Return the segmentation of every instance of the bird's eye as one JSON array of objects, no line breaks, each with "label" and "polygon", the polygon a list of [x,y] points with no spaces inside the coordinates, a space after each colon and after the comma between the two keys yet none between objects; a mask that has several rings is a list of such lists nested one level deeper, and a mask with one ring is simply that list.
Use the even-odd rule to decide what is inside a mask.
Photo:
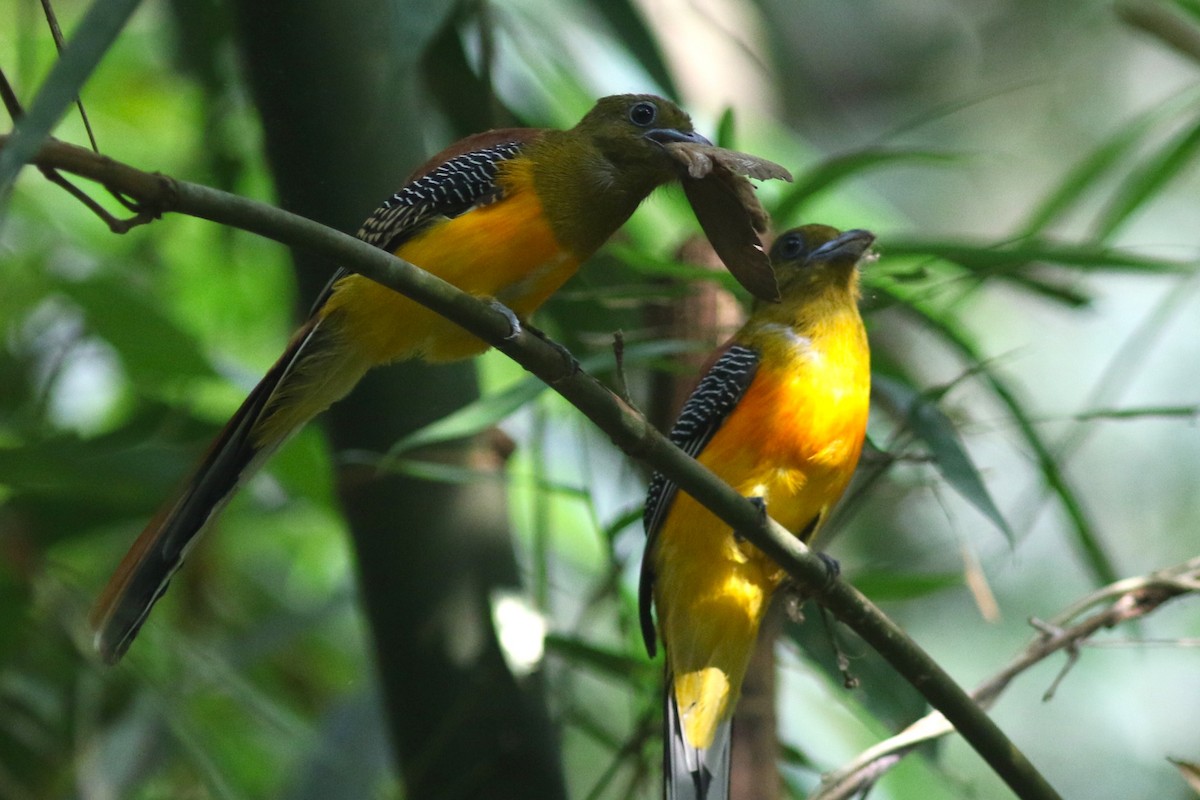
[{"label": "bird's eye", "polygon": [[635,104],[630,108],[629,115],[629,120],[634,124],[640,127],[646,127],[654,123],[657,117],[657,109],[654,103],[646,101],[642,101]]},{"label": "bird's eye", "polygon": [[793,233],[786,236],[778,243],[778,254],[784,259],[795,259],[802,255],[805,251],[805,243],[803,237],[798,234]]}]

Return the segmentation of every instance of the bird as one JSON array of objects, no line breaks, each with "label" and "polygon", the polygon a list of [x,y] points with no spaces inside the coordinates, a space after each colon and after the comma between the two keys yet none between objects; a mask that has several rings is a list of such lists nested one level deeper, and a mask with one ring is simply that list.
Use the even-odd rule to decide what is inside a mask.
[{"label": "bird", "polygon": [[[710,365],[683,406],[668,438],[804,541],[811,541],[844,491],[857,465],[865,435],[870,393],[870,357],[866,332],[859,311],[859,269],[874,241],[873,233],[810,224],[786,231],[775,239],[769,254],[781,296],[779,304],[757,303],[742,328],[710,357]],[[786,576],[778,565],[658,472],[650,481],[644,515],[647,538],[639,585],[640,622],[645,645],[652,658],[656,651],[655,613],[665,653],[664,726],[664,795],[671,800],[728,798],[732,716],[763,615]]]},{"label": "bird", "polygon": [[[686,177],[676,151],[681,144],[712,147],[677,104],[650,94],[604,96],[571,130],[508,128],[476,134],[456,142],[418,168],[402,188],[386,200],[363,223],[356,236],[508,311],[515,331],[620,227],[655,188]],[[359,275],[339,269],[281,355],[220,432],[177,494],[168,500],[140,534],[97,599],[91,614],[95,648],[106,664],[119,662],[199,535],[209,527],[240,485],[300,427],[350,391],[371,366],[414,358],[440,363],[469,357],[487,350],[487,344],[408,298]]]}]

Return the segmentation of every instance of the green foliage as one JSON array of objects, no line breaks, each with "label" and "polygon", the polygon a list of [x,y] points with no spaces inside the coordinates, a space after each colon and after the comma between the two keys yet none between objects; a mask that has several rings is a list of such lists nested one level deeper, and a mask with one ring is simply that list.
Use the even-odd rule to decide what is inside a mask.
[{"label": "green foliage", "polygon": [[[391,3],[380,14],[383,35],[366,60],[421,113],[417,119],[375,119],[356,134],[394,139],[398,153],[425,152],[467,130],[508,123],[569,124],[596,94],[649,88],[679,97],[716,141],[781,160],[798,180],[760,191],[779,228],[809,221],[876,230],[881,257],[863,279],[876,371],[871,453],[833,523],[842,571],[968,684],[998,669],[1025,635],[1024,618],[1047,615],[1100,584],[1194,555],[1195,492],[1197,473],[1194,422],[1196,195],[1200,113],[1189,64],[1168,70],[1156,40],[1131,40],[1104,3],[1049,9],[1010,2],[987,12],[865,4],[847,16],[842,3],[747,2],[734,22],[677,18],[668,31],[638,3],[583,0],[573,3]],[[123,667],[101,669],[87,646],[86,607],[116,559],[286,342],[296,301],[287,255],[271,244],[194,220],[167,218],[117,237],[66,194],[27,169],[5,199],[0,240],[0,796],[20,799],[76,796],[161,797],[401,797],[385,716],[332,471],[394,471],[445,484],[497,479],[492,471],[439,462],[439,447],[502,425],[517,445],[503,481],[510,507],[466,511],[508,517],[533,613],[550,628],[539,673],[559,730],[571,796],[656,797],[658,665],[643,654],[635,598],[644,476],[540,385],[494,353],[480,360],[481,397],[373,450],[331,452],[316,429],[297,437],[231,505],[215,535],[195,551]],[[268,198],[273,193],[259,122],[236,64],[238,6],[201,19],[182,3],[129,18],[136,2],[99,0],[88,9],[60,8],[73,48],[60,62],[36,18],[0,27],[0,61],[30,112],[0,159],[0,186],[81,93],[103,148],[134,164]],[[1196,690],[1194,663],[1156,649],[1131,666],[1109,651],[1089,651],[1051,705],[1039,703],[1043,684],[1013,690],[999,717],[1066,796],[1166,796],[1180,785],[1163,758],[1200,749],[1195,726],[1177,723],[1178,698]],[[738,292],[730,276],[681,261],[676,249],[697,227],[680,191],[659,193],[538,319],[539,325],[615,386],[612,331],[625,332],[620,385],[649,407],[652,370],[671,372],[697,345],[664,337],[645,314],[704,281]],[[861,644],[809,613],[804,625],[788,625],[781,670],[785,776],[795,797],[813,789],[822,773],[925,712],[920,697]],[[935,747],[884,780],[872,797],[1007,796],[958,744]],[[732,46],[721,53],[728,82],[708,79],[709,39],[688,60],[677,40],[699,29]],[[979,612],[979,577],[990,581],[1004,622],[990,627]],[[1192,621],[1159,626],[1163,638],[1200,635]],[[1178,0],[1181,25],[1196,25],[1197,3]],[[397,183],[412,163],[378,165]],[[338,17],[332,4],[293,11]],[[70,117],[57,135],[81,141]],[[463,648],[474,618],[461,609]],[[86,186],[114,214],[121,205]],[[841,689],[847,669],[860,688]]]}]

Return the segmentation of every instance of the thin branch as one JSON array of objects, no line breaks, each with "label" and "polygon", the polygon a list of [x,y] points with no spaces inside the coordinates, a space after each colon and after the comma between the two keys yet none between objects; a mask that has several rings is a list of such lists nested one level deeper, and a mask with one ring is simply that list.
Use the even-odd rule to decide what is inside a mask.
[{"label": "thin branch", "polygon": [[[510,323],[501,312],[428,273],[358,239],[268,205],[158,174],[146,173],[87,150],[52,140],[44,145],[33,160],[40,166],[50,166],[95,180],[157,212],[179,212],[249,231],[294,247],[306,249],[402,293],[453,321],[510,357],[551,386],[609,436],[621,450],[660,471],[776,561],[803,587],[880,653],[948,719],[1018,797],[1028,800],[1049,800],[1060,796],[974,701],[903,631],[849,584],[829,576],[826,564],[779,524],[656,431],[644,417],[586,373],[559,347],[525,329],[513,337]],[[1,150],[9,137],[0,137]]]},{"label": "thin branch", "polygon": [[[90,196],[53,168],[46,166],[39,166],[40,171],[46,179],[64,189],[100,218],[113,233],[124,234],[133,228],[153,220],[155,215],[129,202],[119,194],[113,193],[115,198],[130,210],[135,212],[134,216],[123,220],[112,215]],[[20,101],[2,69],[0,69],[0,97],[14,124],[23,117],[25,112]],[[47,12],[56,35],[56,41],[61,49],[61,32],[57,28],[57,21],[53,16],[53,12],[47,4]],[[81,103],[80,108],[94,152],[99,152]]]},{"label": "thin branch", "polygon": [[[1179,565],[1110,584],[1073,604],[1048,622],[1030,620],[1038,632],[1034,639],[1002,669],[970,693],[982,708],[988,709],[1017,676],[1058,651],[1067,651],[1068,660],[1044,697],[1048,700],[1068,669],[1076,663],[1081,645],[1099,631],[1151,614],[1170,600],[1189,594],[1200,594],[1200,556]],[[825,776],[820,787],[808,800],[846,800],[872,784],[918,746],[954,731],[942,714],[934,712],[914,723],[897,735],[875,745],[836,771]],[[1106,606],[1080,619],[1083,614],[1102,603]]]},{"label": "thin branch", "polygon": [[[42,0],[43,11],[58,53],[61,57],[64,47],[64,38],[55,12],[51,0]],[[89,119],[80,96],[76,95],[75,100],[80,116],[93,151],[99,153],[99,148]]]}]

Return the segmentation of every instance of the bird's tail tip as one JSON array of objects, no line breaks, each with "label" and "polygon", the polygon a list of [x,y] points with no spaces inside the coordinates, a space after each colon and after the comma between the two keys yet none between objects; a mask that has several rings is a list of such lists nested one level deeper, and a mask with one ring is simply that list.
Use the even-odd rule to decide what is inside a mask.
[{"label": "bird's tail tip", "polygon": [[683,729],[675,694],[668,679],[665,704],[664,767],[664,797],[668,800],[730,800],[731,719],[725,719],[719,723],[711,744],[707,747],[697,748],[690,743]]}]

